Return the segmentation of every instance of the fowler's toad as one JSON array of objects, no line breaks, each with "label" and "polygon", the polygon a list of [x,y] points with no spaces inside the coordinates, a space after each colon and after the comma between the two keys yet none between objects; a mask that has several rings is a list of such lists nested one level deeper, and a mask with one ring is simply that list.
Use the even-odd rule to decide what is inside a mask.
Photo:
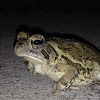
[{"label": "fowler's toad", "polygon": [[84,43],[71,39],[63,39],[56,37],[45,39],[44,36],[37,34],[31,36],[27,36],[27,33],[21,32],[20,31],[17,37],[17,42],[15,46],[14,51],[17,56],[23,57],[28,61],[27,66],[28,71],[31,73],[39,73],[43,75],[46,75],[52,78],[55,82],[53,85],[53,87],[55,90],[66,89],[70,87],[71,86],[86,86],[94,81],[100,80],[100,53],[97,51],[92,47]]}]

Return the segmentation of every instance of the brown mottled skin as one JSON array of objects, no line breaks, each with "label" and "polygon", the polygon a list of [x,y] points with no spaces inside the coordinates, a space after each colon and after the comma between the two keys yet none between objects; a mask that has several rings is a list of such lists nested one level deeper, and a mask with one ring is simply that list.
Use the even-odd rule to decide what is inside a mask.
[{"label": "brown mottled skin", "polygon": [[21,32],[20,32],[17,37],[17,41],[15,46],[14,51],[17,56],[23,57],[28,61],[27,66],[28,71],[31,73],[39,73],[43,75],[46,75],[52,78],[55,82],[53,85],[53,89],[55,90],[66,89],[72,86],[78,86],[76,87],[82,86],[86,86],[90,84],[94,81],[100,80],[100,52],[99,52],[92,47],[84,43],[71,39],[52,38],[45,39],[44,36],[38,34],[30,36],[27,36],[27,33]]}]

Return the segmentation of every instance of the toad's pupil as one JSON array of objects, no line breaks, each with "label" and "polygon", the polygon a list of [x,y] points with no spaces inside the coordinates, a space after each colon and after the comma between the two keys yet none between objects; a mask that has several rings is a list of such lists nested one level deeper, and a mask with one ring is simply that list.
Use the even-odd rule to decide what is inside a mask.
[{"label": "toad's pupil", "polygon": [[19,44],[20,46],[24,44],[25,43],[21,42]]},{"label": "toad's pupil", "polygon": [[43,43],[43,40],[35,40],[33,43],[36,45],[38,45]]}]

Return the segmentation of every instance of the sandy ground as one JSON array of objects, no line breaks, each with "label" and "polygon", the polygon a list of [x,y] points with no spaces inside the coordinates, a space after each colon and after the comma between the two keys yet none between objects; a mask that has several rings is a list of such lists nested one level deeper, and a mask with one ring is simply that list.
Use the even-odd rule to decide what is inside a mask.
[{"label": "sandy ground", "polygon": [[[37,26],[42,26],[45,30],[47,32],[58,32],[71,33],[82,37],[90,42],[100,49],[100,31],[99,24],[100,20],[98,20],[100,17],[94,16],[91,17],[87,16],[82,17],[82,15],[78,15],[74,18],[69,15],[62,15],[58,16],[56,13],[56,15],[52,14],[50,17],[50,14],[41,17],[40,15],[44,15],[43,14],[31,16],[31,17],[22,15],[20,16],[13,15],[13,17],[10,13],[10,15],[1,16],[0,22],[3,24],[0,24],[1,29],[0,30],[0,100],[100,100],[100,84],[96,84],[91,86],[87,89],[87,91],[80,90],[76,91],[74,90],[66,91],[62,91],[57,95],[55,96],[50,93],[52,90],[51,86],[53,82],[53,80],[46,76],[43,76],[39,74],[34,75],[34,76],[29,74],[23,62],[26,61],[22,58],[20,58],[15,55],[13,51],[13,46],[16,35],[15,36],[16,29],[19,25],[24,24],[26,24],[32,27]],[[80,20],[78,19],[79,17],[80,19]]]}]

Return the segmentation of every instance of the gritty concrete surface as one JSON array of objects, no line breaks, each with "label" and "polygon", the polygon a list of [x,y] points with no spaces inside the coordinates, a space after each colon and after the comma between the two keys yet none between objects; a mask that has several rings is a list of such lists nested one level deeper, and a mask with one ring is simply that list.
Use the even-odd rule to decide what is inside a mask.
[{"label": "gritty concrete surface", "polygon": [[[14,17],[11,17],[8,21],[5,16],[5,22],[3,19],[2,23],[0,33],[0,100],[100,100],[100,83],[92,85],[85,91],[83,90],[78,90],[62,91],[58,94],[56,95],[52,95],[51,93],[52,89],[51,87],[53,83],[53,80],[46,76],[43,76],[39,74],[34,75],[30,75],[28,72],[24,63],[25,60],[16,56],[13,51],[13,46],[16,34],[15,36],[15,34],[17,26],[26,21],[27,21],[28,25],[30,25],[28,24],[33,22],[32,21],[36,23],[36,19],[32,18],[35,20],[30,20],[29,22],[25,19],[28,19],[29,21],[29,18],[23,19],[24,21],[21,20],[22,17],[17,19],[17,21],[14,20],[16,19],[11,19]],[[68,32],[74,33],[84,38],[96,46],[100,49],[100,31],[98,27],[96,27],[91,26],[86,29],[83,29],[85,28],[81,26],[81,28],[76,28],[76,30],[74,30],[76,26],[75,27],[71,27],[68,29],[69,25],[68,27],[69,22],[68,24],[66,21],[67,25],[64,23],[62,27],[62,25],[58,25],[57,19],[56,18],[57,25],[55,29],[55,22],[53,23],[50,23],[50,25],[47,24],[47,21],[44,21],[44,25],[46,22],[46,31],[52,32],[56,32],[57,29],[59,30],[57,32],[63,32],[63,31],[67,33]],[[41,26],[43,22],[43,17],[40,22]],[[37,23],[38,23],[39,23],[38,18],[37,19]],[[31,25],[35,26],[36,24],[31,24]],[[52,21],[53,22],[53,19],[51,19]],[[52,26],[53,24],[54,26],[54,27]],[[90,30],[90,31],[88,30],[89,28]],[[84,31],[84,32],[81,31],[85,30]],[[48,18],[47,20],[49,21]],[[39,24],[37,24],[38,26]],[[61,26],[61,30],[60,28]],[[92,29],[90,28],[92,27]],[[66,27],[68,28],[65,28]]]}]

